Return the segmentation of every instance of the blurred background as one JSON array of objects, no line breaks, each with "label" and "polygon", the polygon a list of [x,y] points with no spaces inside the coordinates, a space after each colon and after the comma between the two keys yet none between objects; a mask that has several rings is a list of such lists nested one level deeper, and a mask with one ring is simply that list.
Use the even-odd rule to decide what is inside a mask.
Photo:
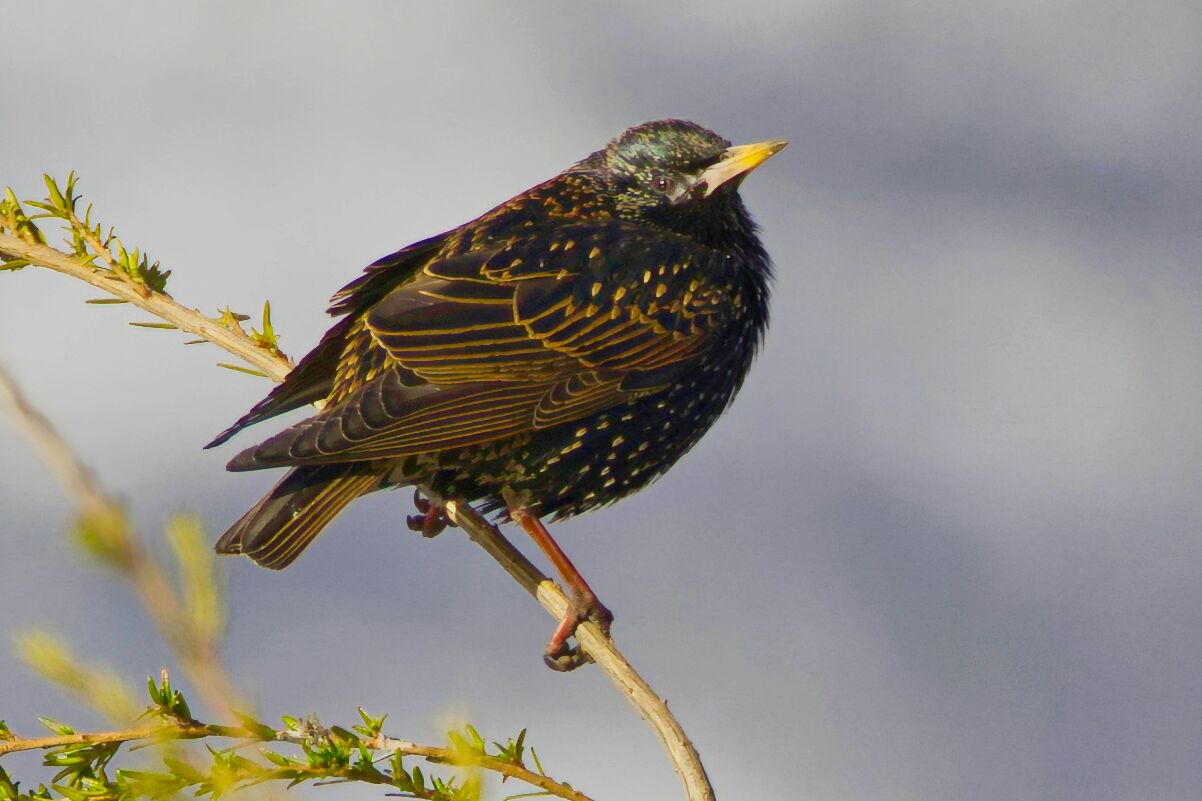
[{"label": "blurred background", "polygon": [[[559,538],[618,616],[616,641],[683,720],[722,798],[871,799],[1197,799],[1202,792],[1201,426],[1196,412],[1202,381],[1202,118],[1202,7],[1195,2],[649,3],[151,2],[48,4],[2,1],[0,183],[40,198],[43,174],[77,170],[101,220],[172,269],[174,296],[211,314],[226,304],[253,315],[269,297],[284,351],[299,358],[327,327],[326,298],[378,256],[467,220],[584,156],[633,123],[670,116],[695,120],[739,143],[786,136],[793,142],[742,189],[779,271],[766,348],[736,404],[697,448],[655,486],[617,506],[557,527]],[[230,667],[266,717],[314,712],[328,722],[349,722],[357,705],[390,713],[390,733],[437,741],[447,722],[466,717],[496,740],[526,726],[546,768],[599,799],[680,797],[677,780],[648,729],[594,670],[554,675],[539,660],[552,623],[487,557],[454,530],[427,542],[405,530],[410,495],[400,491],[359,500],[293,568],[279,575],[228,560]],[[276,477],[223,472],[236,447],[199,448],[267,391],[266,381],[213,367],[226,356],[210,346],[182,347],[179,334],[124,326],[146,317],[124,306],[83,306],[96,292],[65,277],[34,268],[0,275],[0,358],[154,539],[172,510],[195,510],[216,538]],[[125,588],[78,564],[64,536],[71,509],[26,441],[0,420],[0,632],[45,625],[137,680],[171,659]],[[34,677],[0,646],[0,712],[17,731],[33,733],[37,714],[94,721]],[[372,787],[310,791],[312,797],[380,798]]]}]

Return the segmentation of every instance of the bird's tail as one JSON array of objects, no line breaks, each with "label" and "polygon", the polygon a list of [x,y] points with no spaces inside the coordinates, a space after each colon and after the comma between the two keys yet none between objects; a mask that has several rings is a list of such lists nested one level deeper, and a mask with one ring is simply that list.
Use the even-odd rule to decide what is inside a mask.
[{"label": "bird's tail", "polygon": [[234,524],[217,542],[215,549],[219,554],[244,554],[263,567],[280,570],[291,564],[345,506],[361,495],[380,488],[386,479],[379,469],[361,464],[302,466],[293,469],[263,498]]}]

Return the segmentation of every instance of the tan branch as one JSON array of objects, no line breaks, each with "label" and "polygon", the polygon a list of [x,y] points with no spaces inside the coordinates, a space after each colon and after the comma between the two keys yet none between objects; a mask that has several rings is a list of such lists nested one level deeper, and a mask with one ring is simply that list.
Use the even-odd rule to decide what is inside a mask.
[{"label": "tan branch", "polygon": [[144,740],[203,737],[212,734],[209,728],[201,724],[181,724],[177,725],[160,725],[101,732],[89,732],[33,738],[20,738],[0,740],[0,756],[15,752],[34,750],[42,750],[80,744],[116,744]]},{"label": "tan branch", "polygon": [[381,735],[364,740],[367,746],[373,750],[395,752],[424,758],[431,762],[463,766],[476,766],[515,779],[570,801],[592,801],[590,797],[541,773],[536,773],[520,765],[490,756],[477,754],[467,754],[449,748],[429,746]]},{"label": "tan branch", "polygon": [[56,476],[68,494],[75,499],[81,511],[110,511],[119,508],[101,488],[90,471],[78,460],[70,447],[56,431],[50,421],[28,402],[9,373],[0,364],[0,404],[8,407],[11,419],[40,452],[44,461]]},{"label": "tan branch", "polygon": [[11,417],[31,441],[76,503],[79,517],[84,523],[103,528],[106,538],[105,548],[111,565],[128,581],[164,639],[178,655],[183,669],[210,710],[219,714],[228,713],[241,706],[239,696],[218,656],[216,644],[211,638],[198,631],[187,614],[162,564],[132,535],[125,509],[101,487],[92,474],[54,427],[23,395],[12,377],[0,365],[0,405],[7,406]]},{"label": "tan branch", "polygon": [[[186,331],[208,339],[278,381],[283,379],[292,365],[284,359],[275,357],[244,334],[236,333],[163,295],[153,293],[145,297],[127,283],[96,275],[94,269],[80,266],[77,260],[52,248],[27,242],[16,237],[0,234],[0,253],[77,277],[125,299]],[[689,801],[713,801],[714,793],[697,752],[666,704],[649,686],[594,624],[585,623],[578,628],[577,637],[583,649],[648,722],[662,741],[683,784]],[[491,556],[556,619],[561,619],[567,606],[567,599],[555,584],[546,578],[496,527],[488,522],[466,503],[450,499],[446,511],[472,540]]]},{"label": "tan branch", "polygon": [[[213,726],[196,721],[182,721],[151,726],[100,732],[89,732],[33,738],[19,738],[0,740],[0,757],[10,753],[34,750],[43,750],[81,744],[118,744],[146,740],[196,739],[210,737],[236,737],[244,742],[285,742],[306,746],[312,740],[310,736],[286,730],[277,732],[273,738],[258,738],[234,728]],[[481,753],[466,752],[452,748],[426,745],[379,734],[362,740],[363,745],[374,751],[395,753],[424,759],[432,763],[461,767],[478,767],[527,784],[568,801],[593,801],[590,797],[544,774],[531,771],[522,764],[501,759]],[[347,779],[359,779],[363,777],[351,772],[319,767],[311,770],[314,779],[330,778],[345,774]],[[304,771],[304,766],[297,765],[295,770]]]},{"label": "tan branch", "polygon": [[0,252],[11,258],[24,259],[32,264],[50,269],[84,281],[114,296],[122,299],[188,333],[201,337],[238,357],[273,380],[282,381],[292,367],[291,362],[258,345],[253,339],[242,331],[227,327],[195,310],[185,307],[166,294],[150,292],[111,271],[82,264],[80,259],[45,245],[27,241],[12,235],[0,233]]}]

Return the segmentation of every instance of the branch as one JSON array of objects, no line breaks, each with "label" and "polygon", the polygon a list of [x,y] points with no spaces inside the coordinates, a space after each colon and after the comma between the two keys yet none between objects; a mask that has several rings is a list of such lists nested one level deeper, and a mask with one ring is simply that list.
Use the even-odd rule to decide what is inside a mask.
[{"label": "branch", "polygon": [[[31,750],[69,749],[73,746],[115,746],[138,741],[159,742],[182,739],[227,738],[239,740],[233,748],[277,742],[299,745],[306,751],[307,761],[294,760],[277,753],[267,756],[272,766],[259,766],[244,760],[224,762],[241,770],[231,780],[249,786],[269,779],[318,780],[340,779],[390,785],[411,783],[406,789],[419,797],[438,798],[438,792],[428,792],[423,775],[399,769],[397,762],[389,773],[374,768],[375,759],[354,761],[350,757],[363,749],[395,755],[417,757],[437,765],[480,768],[526,784],[568,801],[594,801],[588,796],[540,771],[529,770],[522,759],[524,746],[511,740],[491,755],[474,729],[468,729],[467,737],[451,732],[451,747],[426,745],[388,736],[378,731],[357,727],[360,735],[343,728],[327,729],[314,720],[298,721],[287,719],[295,726],[275,731],[257,721],[246,719],[243,726],[221,726],[167,715],[156,725],[101,732],[71,732],[45,737],[0,739],[0,755]],[[207,777],[193,766],[185,778],[186,786],[202,783]]]},{"label": "branch", "polygon": [[[225,328],[196,311],[179,304],[165,294],[146,290],[117,271],[104,271],[99,276],[80,259],[36,242],[33,236],[17,237],[0,233],[0,257],[63,272],[126,300],[182,330],[201,336],[240,358],[274,380],[281,382],[293,365],[283,356],[269,351],[248,335]],[[684,785],[688,801],[713,801],[714,793],[697,752],[668,707],[594,624],[585,622],[577,630],[577,638],[584,652],[596,662],[607,677],[636,708],[657,733]],[[560,589],[542,573],[498,530],[465,502],[449,499],[446,506],[447,514],[500,565],[557,620],[562,618],[569,602]],[[10,211],[9,229],[21,234],[22,229],[12,223],[18,217]],[[78,236],[78,222],[70,222]],[[70,190],[67,205],[73,207]]]},{"label": "branch", "polygon": [[70,496],[74,498],[81,512],[115,511],[120,513],[120,509],[98,484],[90,471],[78,460],[70,447],[57,433],[50,422],[24,397],[16,383],[6,370],[0,364],[0,404],[7,406],[12,420],[41,453],[43,460],[56,476]]},{"label": "branch", "polygon": [[518,780],[554,795],[573,801],[592,801],[589,797],[568,785],[558,782],[543,774],[534,772],[521,765],[486,755],[468,754],[459,749],[423,745],[382,735],[378,735],[364,740],[367,747],[373,750],[404,754],[424,758],[431,762],[479,767]]},{"label": "branch", "polygon": [[10,260],[18,259],[74,277],[132,304],[183,331],[201,337],[242,360],[274,381],[281,382],[294,365],[287,359],[273,354],[239,329],[231,328],[177,302],[166,293],[148,292],[110,270],[97,269],[77,257],[39,243],[28,241],[0,232],[0,253]]},{"label": "branch", "polygon": [[201,724],[178,724],[176,725],[157,725],[110,731],[73,733],[35,738],[17,738],[6,740],[0,740],[0,756],[10,753],[34,750],[43,750],[81,744],[99,745],[106,744],[119,744],[135,741],[202,737],[214,734],[208,727]]},{"label": "branch", "polygon": [[184,671],[195,685],[209,709],[218,714],[231,712],[241,706],[239,695],[220,660],[212,632],[202,629],[187,611],[162,565],[133,534],[124,507],[106,492],[49,421],[27,400],[6,370],[0,364],[0,407],[7,406],[12,419],[26,434],[76,503],[80,532],[91,551],[128,581],[164,639],[179,657]]}]

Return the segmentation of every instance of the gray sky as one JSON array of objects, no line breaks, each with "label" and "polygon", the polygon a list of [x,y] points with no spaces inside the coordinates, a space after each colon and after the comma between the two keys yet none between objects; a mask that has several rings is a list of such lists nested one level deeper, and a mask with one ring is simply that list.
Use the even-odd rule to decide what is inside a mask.
[{"label": "gray sky", "polygon": [[[592,151],[630,124],[671,115],[695,120],[738,142],[787,136],[794,143],[743,188],[779,270],[768,345],[738,402],[692,454],[647,492],[556,529],[618,619],[614,636],[692,733],[723,799],[1196,799],[1202,791],[1202,584],[1200,580],[1202,335],[1199,218],[1202,202],[1202,6],[1189,2],[909,3],[814,2],[605,4],[203,3],[40,4],[0,1],[5,43],[0,84],[0,182],[38,196],[41,173],[76,169],[102,220],[175,271],[171,291],[186,304],[253,311],[268,296],[287,351],[299,357],[324,331],[326,298],[378,255],[465,221]],[[548,769],[599,798],[679,797],[676,780],[649,733],[594,670],[556,676],[539,661],[552,622],[457,532],[426,543],[404,531],[407,492],[359,500],[292,570],[275,575],[232,561],[229,662],[268,715],[313,713],[346,722],[357,705],[391,713],[394,732],[430,739],[456,714],[498,738],[526,726]],[[264,382],[212,367],[220,353],[164,332],[126,328],[131,310],[80,304],[94,293],[59,276],[31,270],[0,275],[0,357],[153,536],[172,509],[198,510],[215,538],[274,478],[222,472],[234,447],[203,453],[198,447],[264,394]],[[168,660],[127,593],[85,569],[64,569],[66,511],[49,475],[10,427],[0,424],[0,631],[47,624],[136,679]],[[39,713],[88,722],[0,650],[0,715],[25,732]]]}]

